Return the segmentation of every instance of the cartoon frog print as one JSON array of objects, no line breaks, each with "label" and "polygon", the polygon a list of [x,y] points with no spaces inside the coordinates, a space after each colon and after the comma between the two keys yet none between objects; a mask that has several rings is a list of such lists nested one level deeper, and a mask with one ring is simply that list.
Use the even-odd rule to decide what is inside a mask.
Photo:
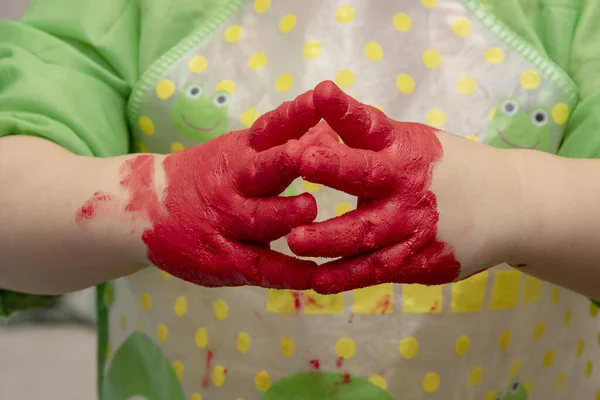
[{"label": "cartoon frog print", "polygon": [[227,91],[217,91],[211,95],[206,93],[204,85],[199,83],[190,83],[182,88],[173,104],[172,113],[172,120],[175,126],[180,133],[185,136],[203,143],[223,134],[228,132],[228,124],[229,120],[228,107],[231,96]]},{"label": "cartoon frog print", "polygon": [[504,392],[500,392],[495,395],[494,400],[529,400],[529,394],[527,390],[518,377],[514,377]]},{"label": "cartoon frog print", "polygon": [[550,150],[550,124],[548,112],[542,107],[534,107],[529,110],[523,110],[521,105],[515,98],[508,98],[501,101],[496,108],[491,122],[488,127],[487,132],[488,143],[495,147],[506,149],[532,149],[549,152]]}]

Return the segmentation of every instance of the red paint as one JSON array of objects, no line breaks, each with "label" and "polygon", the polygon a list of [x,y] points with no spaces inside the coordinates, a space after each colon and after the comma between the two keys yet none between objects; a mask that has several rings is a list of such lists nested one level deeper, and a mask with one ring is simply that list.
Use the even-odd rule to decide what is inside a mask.
[{"label": "red paint", "polygon": [[429,313],[432,313],[438,310],[439,306],[439,304],[438,300],[435,300],[434,303],[430,309]]},{"label": "red paint", "polygon": [[355,315],[356,314],[352,313],[351,312],[350,317],[348,321],[349,324],[353,323],[353,320]]},{"label": "red paint", "polygon": [[262,320],[263,319],[261,314],[257,312],[255,312],[255,314],[257,318]]},{"label": "red paint", "polygon": [[[316,87],[313,94],[315,106],[332,129],[339,134],[348,146],[337,143],[311,147],[304,152],[300,170],[302,177],[308,181],[323,184],[358,197],[357,210],[330,220],[296,228],[288,236],[289,246],[296,255],[304,256],[341,258],[320,266],[313,274],[312,286],[318,293],[329,294],[389,282],[434,285],[452,282],[459,276],[460,266],[448,244],[437,239],[437,224],[439,219],[436,197],[430,189],[433,166],[443,157],[443,149],[436,135],[436,129],[421,124],[393,121],[378,110],[360,103],[345,94],[331,82],[323,82]],[[317,129],[328,130],[327,125],[318,125]]]},{"label": "red paint", "polygon": [[302,305],[299,292],[295,290],[291,290],[290,292],[294,299],[294,306],[296,310],[297,311],[299,311],[301,309]]},{"label": "red paint", "polygon": [[[287,256],[269,249],[269,243],[288,234],[292,228],[310,223],[317,217],[316,200],[309,194],[292,197],[278,197],[299,175],[299,164],[304,150],[311,145],[319,142],[318,135],[303,135],[321,119],[313,103],[312,90],[295,99],[260,117],[250,129],[223,135],[206,143],[163,157],[162,170],[157,172],[165,177],[165,189],[157,188],[154,180],[156,156],[147,154],[131,157],[123,164],[121,186],[129,195],[124,212],[134,220],[143,219],[151,225],[141,234],[150,262],[174,276],[199,285],[210,287],[251,285],[282,289],[309,290],[315,262]],[[82,214],[90,213],[88,206]]]},{"label": "red paint", "polygon": [[387,313],[391,308],[391,296],[387,293],[382,299],[376,306],[373,312],[374,313],[378,313],[379,311],[377,310],[382,310],[380,311],[382,315]]},{"label": "red paint", "polygon": [[343,364],[344,359],[342,357],[338,357],[338,359],[336,361],[336,366],[337,368],[341,368]]},{"label": "red paint", "polygon": [[313,359],[312,361],[311,359],[309,363],[313,366],[312,367],[317,370],[320,369],[320,361],[317,359]]},{"label": "red paint", "polygon": [[343,384],[350,384],[352,381],[351,377],[348,373],[344,373],[342,376],[343,380],[342,381]]},{"label": "red paint", "polygon": [[209,351],[208,349],[207,354],[205,369],[204,374],[202,380],[202,386],[203,388],[207,388],[209,383],[209,375],[211,370],[211,366],[213,358],[213,353],[210,349]]},{"label": "red paint", "polygon": [[76,213],[75,219],[78,224],[82,224],[89,220],[90,220],[97,216],[98,212],[104,212],[100,210],[104,210],[109,207],[112,202],[113,205],[115,201],[114,197],[107,193],[101,192],[96,192],[90,199],[86,201]]},{"label": "red paint", "polygon": [[324,308],[324,305],[318,303],[316,298],[311,294],[307,292],[305,296],[307,304],[311,305],[317,308],[322,309]]}]

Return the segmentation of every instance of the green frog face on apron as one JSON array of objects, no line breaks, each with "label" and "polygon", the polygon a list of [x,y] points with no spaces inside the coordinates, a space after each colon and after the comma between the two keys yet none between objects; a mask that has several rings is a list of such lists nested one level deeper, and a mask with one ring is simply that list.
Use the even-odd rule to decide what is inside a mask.
[{"label": "green frog face on apron", "polygon": [[[409,399],[557,400],[571,396],[591,400],[599,378],[598,313],[586,299],[502,265],[463,281],[437,287],[386,284],[331,296],[319,296],[312,292],[279,291],[251,287],[206,289],[183,282],[152,267],[116,282],[108,320],[108,357],[104,369],[103,400],[144,400]],[[464,137],[504,148],[531,148],[554,153],[559,147],[569,112],[578,98],[574,86],[563,72],[471,0],[305,0],[225,0],[214,17],[160,59],[146,72],[131,97],[129,112],[136,149],[164,153],[200,144],[228,131],[248,128],[260,115],[329,78],[360,101],[377,106],[394,119],[426,123]],[[317,199],[320,221],[342,214],[357,206],[354,197],[299,179],[287,194],[308,191]],[[284,239],[273,243],[272,248],[289,253]]]}]

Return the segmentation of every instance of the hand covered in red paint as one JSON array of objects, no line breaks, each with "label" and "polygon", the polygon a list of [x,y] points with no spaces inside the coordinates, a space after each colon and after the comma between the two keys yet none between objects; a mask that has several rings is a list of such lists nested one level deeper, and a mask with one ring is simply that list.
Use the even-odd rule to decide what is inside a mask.
[{"label": "hand covered in red paint", "polygon": [[316,86],[313,96],[318,111],[331,127],[320,125],[318,129],[333,129],[346,143],[331,142],[307,149],[302,158],[301,176],[309,181],[326,185],[358,197],[358,209],[337,218],[294,229],[288,237],[289,246],[296,255],[322,257],[343,257],[318,267],[313,275],[312,288],[321,293],[333,293],[388,282],[401,283],[442,284],[461,279],[506,260],[518,235],[518,216],[515,210],[515,197],[507,189],[519,187],[511,178],[510,160],[504,152],[445,133],[421,124],[394,121],[375,108],[362,104],[345,94],[330,81]]},{"label": "hand covered in red paint", "polygon": [[291,197],[278,197],[299,175],[299,164],[303,151],[318,139],[313,134],[300,141],[301,136],[321,119],[314,107],[311,91],[290,102],[284,103],[275,110],[262,116],[247,130],[232,132],[199,146],[166,156],[163,163],[166,180],[164,200],[155,214],[149,212],[151,227],[144,232],[142,238],[148,249],[148,258],[153,264],[179,278],[207,287],[252,285],[274,288],[309,289],[315,263],[290,257],[269,249],[269,243],[289,233],[292,228],[312,222],[317,214],[316,202],[309,193]]}]

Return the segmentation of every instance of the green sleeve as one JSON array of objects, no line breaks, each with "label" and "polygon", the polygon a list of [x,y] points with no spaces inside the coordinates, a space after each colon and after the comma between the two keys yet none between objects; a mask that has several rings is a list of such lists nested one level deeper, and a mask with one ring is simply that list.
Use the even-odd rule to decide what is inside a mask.
[{"label": "green sleeve", "polygon": [[[126,104],[131,88],[137,79],[138,69],[137,63],[139,22],[139,6],[137,1],[123,0],[33,0],[20,22],[0,21],[0,137],[15,134],[32,135],[50,140],[80,155],[103,157],[129,153],[129,133],[126,117]],[[12,312],[45,304],[53,298],[12,292],[0,289],[0,316],[6,316]]]}]

